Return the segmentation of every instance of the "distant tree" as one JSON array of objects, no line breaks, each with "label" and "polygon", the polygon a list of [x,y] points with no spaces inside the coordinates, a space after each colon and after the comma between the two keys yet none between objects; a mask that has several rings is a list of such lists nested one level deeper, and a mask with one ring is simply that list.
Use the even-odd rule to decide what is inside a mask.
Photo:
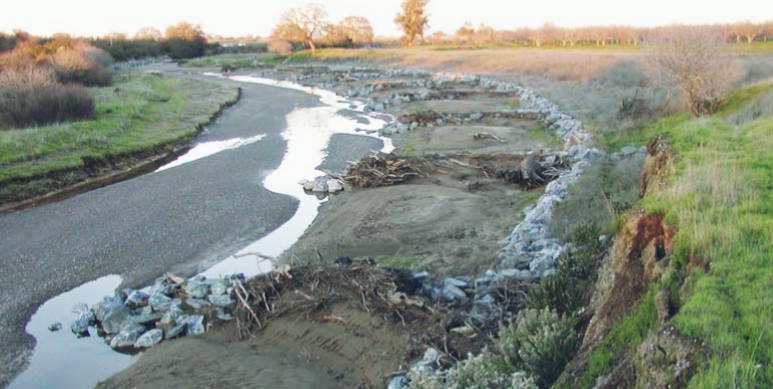
[{"label": "distant tree", "polygon": [[455,35],[461,38],[464,38],[468,40],[475,34],[475,30],[471,23],[470,22],[466,22],[456,31]]},{"label": "distant tree", "polygon": [[495,29],[482,23],[481,23],[474,35],[474,39],[477,44],[489,43],[491,44],[495,43],[499,43],[499,35]]},{"label": "distant tree", "polygon": [[695,117],[713,114],[721,104],[723,96],[730,90],[734,81],[732,64],[724,54],[725,39],[721,31],[710,27],[682,26],[673,26],[659,29],[649,38],[652,45],[649,61],[654,71],[655,79],[664,85],[676,88],[681,94],[683,101]]},{"label": "distant tree", "polygon": [[323,28],[328,24],[327,20],[327,10],[320,4],[311,3],[304,8],[292,8],[284,13],[281,17],[279,22],[272,32],[272,38],[276,40],[281,40],[302,43],[309,47],[314,54],[316,48],[314,40],[323,33]]},{"label": "distant tree", "polygon": [[425,29],[428,28],[428,18],[425,9],[430,0],[404,0],[401,6],[403,11],[397,15],[394,21],[403,31],[404,35],[403,39],[406,45],[413,46],[417,37],[423,37]]},{"label": "distant tree", "polygon": [[631,45],[638,46],[641,38],[640,31],[633,27],[627,26],[621,26],[618,31],[619,35],[620,43],[628,44]]},{"label": "distant tree", "polygon": [[325,23],[320,30],[321,39],[322,43],[330,47],[351,47],[353,43],[341,24]]},{"label": "distant tree", "polygon": [[558,28],[556,32],[557,34],[557,39],[561,41],[562,46],[567,46],[567,44],[573,48],[582,37],[581,30],[576,28]]},{"label": "distant tree", "polygon": [[350,41],[356,44],[363,44],[372,43],[374,36],[373,29],[369,20],[360,16],[349,16],[342,20],[340,24],[341,33],[345,34]]},{"label": "distant tree", "polygon": [[589,30],[591,40],[595,41],[596,46],[606,46],[607,41],[611,35],[611,31],[609,27],[603,26],[592,26]]},{"label": "distant tree", "polygon": [[204,33],[202,30],[200,25],[195,25],[186,22],[182,22],[175,25],[168,27],[165,32],[164,38],[168,40],[171,39],[179,39],[191,41],[198,39],[204,39]]},{"label": "distant tree", "polygon": [[538,47],[540,47],[544,44],[548,44],[553,42],[557,37],[559,32],[559,28],[555,25],[546,21],[540,28],[532,30],[530,37],[531,41]]},{"label": "distant tree", "polygon": [[174,59],[183,59],[199,57],[205,54],[207,43],[204,32],[202,30],[200,25],[193,25],[186,22],[182,22],[175,25],[171,26],[166,29],[163,44],[164,50]]},{"label": "distant tree", "polygon": [[772,37],[773,37],[773,20],[771,20],[762,23],[762,27],[763,31],[762,30],[763,41],[766,42]]},{"label": "distant tree", "polygon": [[742,37],[746,38],[747,43],[752,43],[756,37],[762,33],[763,29],[762,25],[753,23],[749,20],[739,23],[734,26],[734,30],[739,41],[741,36]]},{"label": "distant tree", "polygon": [[109,42],[111,46],[114,42],[123,41],[127,40],[127,36],[125,33],[115,32],[109,32],[109,33],[105,35],[102,39]]},{"label": "distant tree", "polygon": [[156,41],[156,42],[161,40],[163,36],[161,32],[157,29],[150,27],[146,27],[140,29],[134,36],[132,39],[136,41],[140,40],[151,41]]}]

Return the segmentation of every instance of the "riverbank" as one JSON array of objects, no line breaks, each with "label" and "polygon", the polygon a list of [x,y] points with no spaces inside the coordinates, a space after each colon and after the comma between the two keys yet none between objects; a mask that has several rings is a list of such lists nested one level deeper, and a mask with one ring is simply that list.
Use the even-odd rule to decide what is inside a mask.
[{"label": "riverbank", "polygon": [[237,87],[187,78],[144,73],[122,72],[111,87],[93,88],[97,105],[97,116],[94,120],[28,129],[1,131],[0,139],[0,212],[53,202],[145,173],[184,150],[193,139],[225,109],[239,101],[240,92]]},{"label": "riverbank", "polygon": [[[257,85],[244,84],[239,104],[227,110],[197,138],[194,145],[260,137],[259,141],[159,172],[147,174],[75,196],[62,201],[0,215],[0,293],[7,297],[0,301],[0,343],[3,347],[0,363],[0,382],[7,382],[23,367],[36,341],[23,330],[38,305],[53,297],[92,280],[112,274],[121,275],[124,287],[137,287],[150,284],[158,276],[168,271],[190,276],[204,270],[204,266],[221,260],[276,229],[292,217],[299,205],[296,199],[271,192],[262,186],[262,179],[279,166],[287,149],[287,142],[280,134],[287,128],[286,115],[296,108],[319,107],[319,103],[302,93]],[[211,81],[236,88],[237,83],[212,79]],[[25,275],[24,283],[19,281],[19,274]]]},{"label": "riverbank", "polygon": [[[321,71],[311,84],[321,88],[332,87],[343,95],[379,84],[384,92],[375,96],[381,103],[366,101],[365,109],[393,116],[401,122],[418,111],[443,113],[443,121],[416,118],[416,123],[386,126],[401,154],[431,157],[440,154],[438,165],[407,184],[375,189],[350,189],[326,202],[314,223],[283,258],[293,266],[289,280],[272,282],[273,288],[261,294],[261,276],[251,282],[254,308],[265,327],[256,323],[251,315],[241,316],[241,325],[228,325],[201,338],[163,344],[147,352],[137,363],[99,386],[104,388],[171,387],[221,380],[235,370],[233,385],[257,388],[272,378],[272,387],[293,387],[322,373],[329,387],[380,387],[432,345],[454,358],[463,358],[469,352],[478,352],[488,341],[487,333],[495,327],[493,317],[519,310],[524,305],[522,293],[546,268],[503,270],[498,274],[500,240],[511,232],[526,205],[536,202],[543,190],[527,190],[487,173],[470,161],[493,155],[513,155],[494,162],[504,171],[517,171],[528,155],[565,155],[562,137],[579,142],[582,136],[569,117],[558,115],[555,107],[510,87],[476,79],[432,81],[432,74],[416,72],[390,73],[387,78],[373,79],[380,72],[359,68],[345,84],[332,81],[347,70]],[[247,377],[238,373],[245,366],[269,359],[288,361],[287,365]],[[187,369],[195,355],[217,356],[218,365],[203,369]],[[522,102],[544,108],[545,116],[507,114],[520,108]],[[393,287],[357,287],[351,293],[350,286],[382,279]],[[173,369],[188,372],[176,375],[159,369],[170,358],[180,362]],[[417,304],[399,307],[403,302],[383,303],[395,292]],[[473,309],[484,315],[468,327],[463,317]],[[410,269],[407,273],[391,274],[376,263]],[[432,278],[411,280],[413,272],[430,271]],[[560,135],[546,131],[543,119],[550,116],[550,127]],[[576,156],[587,157],[588,149],[574,148]],[[240,332],[252,331],[249,340],[240,340]],[[309,69],[299,69],[298,75],[310,77]],[[376,261],[358,261],[356,257],[373,257]],[[296,375],[282,373],[288,369],[299,369]],[[331,173],[341,174],[343,169],[329,168]],[[436,95],[421,90],[442,91]],[[467,157],[451,157],[460,152]]]}]

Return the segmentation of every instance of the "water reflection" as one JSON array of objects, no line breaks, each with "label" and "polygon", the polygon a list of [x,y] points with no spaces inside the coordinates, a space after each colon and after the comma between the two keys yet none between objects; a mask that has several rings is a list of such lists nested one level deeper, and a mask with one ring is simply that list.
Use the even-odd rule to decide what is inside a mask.
[{"label": "water reflection", "polygon": [[[382,152],[391,152],[394,148],[390,139],[359,133],[356,129],[377,130],[385,125],[385,120],[359,113],[345,117],[339,114],[343,109],[351,111],[352,106],[361,111],[362,104],[347,101],[331,92],[305,87],[296,84],[243,76],[231,78],[240,82],[251,82],[298,90],[318,96],[325,106],[296,109],[287,116],[287,127],[281,134],[287,142],[287,151],[279,167],[266,177],[263,184],[270,191],[295,197],[300,201],[297,211],[290,220],[268,235],[201,273],[209,278],[239,273],[251,276],[270,271],[273,265],[254,253],[269,256],[277,256],[294,244],[315,218],[320,204],[326,200],[305,194],[298,182],[302,179],[312,179],[325,173],[315,169],[324,161],[326,148],[333,134],[349,134],[377,138],[383,142]],[[133,357],[115,352],[94,332],[91,337],[77,339],[68,328],[77,316],[71,312],[73,305],[81,302],[96,303],[106,295],[112,295],[121,282],[121,277],[112,275],[93,281],[51,299],[41,305],[26,327],[26,331],[37,339],[37,343],[28,368],[11,383],[10,389],[49,388],[66,388],[70,389],[91,388],[98,382],[129,366]],[[265,135],[258,135],[253,137],[201,143],[173,162],[157,170],[162,171],[227,150],[244,146],[259,141]],[[57,332],[50,332],[47,327],[55,322],[61,322],[64,328]]]},{"label": "water reflection", "polygon": [[[121,282],[121,276],[111,275],[93,281],[51,299],[38,308],[26,328],[27,332],[36,338],[37,343],[28,369],[18,376],[8,388],[15,389],[47,388],[90,389],[98,382],[127,367],[130,363],[131,356],[115,352],[96,334],[96,329],[89,327],[90,337],[78,339],[70,330],[70,324],[76,317],[72,310],[75,303],[87,301],[97,302],[105,295],[112,295]],[[57,332],[50,332],[47,327],[56,322],[61,322],[63,328]]]},{"label": "water reflection", "polygon": [[220,141],[205,142],[197,144],[187,152],[171,162],[157,169],[155,172],[159,172],[201,159],[205,158],[223,151],[239,148],[259,141],[266,136],[263,134],[248,138],[238,138]]},{"label": "water reflection", "polygon": [[263,259],[259,254],[276,257],[294,244],[316,217],[320,204],[326,200],[305,194],[298,182],[303,179],[311,179],[325,174],[316,169],[326,157],[325,150],[333,134],[347,134],[372,137],[381,140],[383,144],[381,152],[390,152],[395,149],[390,139],[372,135],[364,135],[356,131],[358,128],[366,130],[378,130],[384,126],[386,121],[363,115],[367,119],[367,124],[354,118],[341,116],[339,112],[354,103],[343,100],[332,92],[304,87],[295,84],[246,76],[235,76],[230,79],[242,82],[250,82],[267,85],[278,85],[320,96],[325,106],[309,108],[297,108],[287,115],[287,128],[282,132],[282,136],[287,142],[287,151],[279,167],[266,177],[262,185],[270,191],[295,197],[300,201],[297,211],[291,219],[267,236],[248,246],[209,269],[202,274],[208,277],[216,277],[241,272],[251,276],[272,270],[272,263]]}]

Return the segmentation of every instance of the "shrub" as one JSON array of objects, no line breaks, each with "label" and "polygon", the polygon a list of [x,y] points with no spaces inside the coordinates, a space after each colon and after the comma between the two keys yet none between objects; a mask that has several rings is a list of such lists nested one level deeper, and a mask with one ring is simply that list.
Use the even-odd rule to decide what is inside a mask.
[{"label": "shrub", "polygon": [[80,86],[68,85],[53,85],[20,88],[5,86],[0,86],[0,128],[21,128],[69,121],[86,120],[94,117],[95,105],[93,97],[88,90]]},{"label": "shrub", "polygon": [[172,59],[178,60],[179,59],[189,59],[203,56],[207,47],[206,40],[202,37],[191,40],[180,38],[173,38],[165,40],[162,45],[164,49]]},{"label": "shrub", "polygon": [[100,87],[109,86],[112,82],[114,73],[111,70],[103,68],[83,69],[67,69],[57,67],[55,71],[56,73],[56,78],[60,83],[67,84],[79,84],[85,86],[90,86]]},{"label": "shrub", "polygon": [[501,367],[507,372],[522,371],[534,377],[538,386],[542,388],[548,387],[559,377],[565,366],[573,357],[578,345],[579,338],[574,328],[576,322],[572,317],[560,316],[556,311],[546,308],[541,310],[533,309],[527,309],[519,313],[516,321],[507,326],[501,326],[499,334],[499,340],[494,343],[501,358]]},{"label": "shrub", "polygon": [[[538,284],[530,289],[526,303],[529,308],[536,309],[552,308],[561,313],[571,313],[575,311],[583,305],[585,298],[585,292],[577,280],[565,272],[558,271],[555,274],[542,278]],[[563,254],[561,260],[566,256]]]},{"label": "shrub", "polygon": [[491,363],[491,356],[485,352],[477,356],[470,355],[465,361],[461,361],[451,368],[442,372],[434,372],[427,369],[423,369],[417,372],[411,370],[408,374],[411,389],[537,389],[534,379],[522,372],[517,372],[510,374],[503,374],[497,371]]},{"label": "shrub", "polygon": [[[52,57],[51,60],[58,81],[65,84],[80,84],[86,86],[107,86],[112,83],[113,73],[110,69],[106,68],[96,61],[98,59],[109,67],[110,61],[109,55],[99,50],[91,50],[94,54],[79,50],[64,50],[55,53]],[[105,54],[96,53],[101,52]]]}]

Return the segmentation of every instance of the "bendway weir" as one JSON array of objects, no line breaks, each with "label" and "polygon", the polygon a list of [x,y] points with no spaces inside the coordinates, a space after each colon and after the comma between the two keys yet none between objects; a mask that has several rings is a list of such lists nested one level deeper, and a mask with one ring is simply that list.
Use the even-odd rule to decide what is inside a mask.
[{"label": "bendway weir", "polygon": [[[377,130],[383,127],[384,121],[370,116],[363,112],[362,104],[347,100],[328,91],[305,87],[292,83],[248,76],[235,76],[228,79],[242,83],[254,83],[300,91],[318,97],[323,106],[307,108],[296,108],[286,116],[287,127],[280,134],[287,144],[287,150],[278,168],[265,177],[262,184],[269,191],[293,197],[299,200],[296,212],[288,221],[261,239],[243,248],[233,255],[212,266],[200,274],[209,278],[241,273],[248,277],[272,270],[272,263],[259,258],[255,253],[276,257],[293,245],[316,217],[320,204],[326,200],[305,193],[298,182],[303,179],[311,179],[325,174],[316,168],[325,160],[325,149],[334,134],[347,134],[373,137],[383,141],[382,152],[391,152],[394,148],[390,139],[361,133],[356,129]],[[72,311],[74,304],[85,303],[90,305],[115,292],[123,279],[118,275],[111,275],[94,280],[48,300],[39,307],[26,326],[26,331],[36,338],[37,343],[30,359],[28,368],[14,379],[8,388],[16,389],[45,388],[87,389],[130,365],[141,354],[130,356],[113,351],[96,333],[95,328],[88,328],[92,336],[79,339],[69,331],[69,325],[77,317]],[[158,174],[194,161],[229,152],[262,140],[263,134],[250,137],[197,143],[185,154],[150,174]],[[49,331],[49,326],[58,322],[63,324],[62,330],[55,332]],[[343,110],[350,111],[353,115],[340,115]],[[223,77],[217,74],[206,74],[212,77]]]}]

